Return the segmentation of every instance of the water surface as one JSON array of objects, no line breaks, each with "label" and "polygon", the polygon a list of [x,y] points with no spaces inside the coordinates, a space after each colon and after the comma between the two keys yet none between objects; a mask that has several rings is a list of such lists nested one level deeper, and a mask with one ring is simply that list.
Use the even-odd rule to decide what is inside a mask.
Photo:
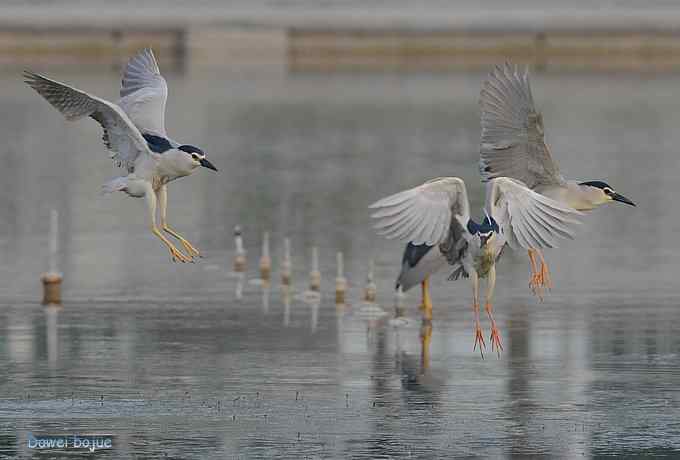
[{"label": "water surface", "polygon": [[[203,147],[221,172],[201,171],[170,186],[169,221],[206,254],[197,265],[172,264],[163,246],[147,231],[144,202],[123,196],[98,196],[99,186],[116,173],[101,145],[99,127],[92,121],[68,123],[10,72],[0,75],[0,156],[4,165],[0,174],[0,374],[0,450],[7,456],[28,456],[27,433],[110,432],[116,436],[110,457],[179,458],[251,457],[346,458],[520,457],[531,454],[565,458],[653,454],[675,456],[680,449],[680,350],[677,275],[680,263],[677,187],[680,114],[675,94],[680,78],[618,75],[539,75],[534,78],[534,96],[543,111],[549,143],[566,177],[605,180],[638,203],[637,209],[614,204],[592,213],[577,240],[547,254],[556,287],[542,304],[529,294],[527,255],[507,253],[500,264],[495,309],[505,349],[500,358],[474,353],[470,287],[464,282],[447,282],[443,272],[432,283],[435,308],[432,329],[420,325],[417,290],[407,293],[407,325],[397,328],[366,316],[360,301],[369,259],[375,258],[379,304],[392,315],[392,283],[399,269],[402,244],[379,239],[371,230],[366,206],[376,199],[436,176],[455,175],[466,179],[475,212],[481,214],[482,196],[476,165],[479,128],[477,97],[484,75],[272,75],[231,70],[169,75],[168,130],[174,138]],[[268,292],[246,282],[242,301],[235,298],[236,281],[228,276],[233,255],[232,227],[244,227],[251,279],[256,276],[261,233],[271,231],[274,281]],[[52,207],[61,212],[60,267],[65,276],[63,310],[40,307],[39,275],[47,267],[47,227]],[[295,294],[306,288],[310,247],[320,247],[323,299],[316,307],[282,294],[277,277],[284,236],[292,238]],[[81,73],[55,67],[48,74],[104,97],[115,98],[118,76],[114,73]],[[335,251],[344,251],[351,304],[338,310],[333,301]]]}]

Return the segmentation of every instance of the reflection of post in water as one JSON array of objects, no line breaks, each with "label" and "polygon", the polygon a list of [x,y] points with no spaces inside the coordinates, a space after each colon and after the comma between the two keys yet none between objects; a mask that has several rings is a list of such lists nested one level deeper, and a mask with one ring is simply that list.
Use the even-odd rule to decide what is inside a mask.
[{"label": "reflection of post in water", "polygon": [[243,296],[243,288],[245,277],[245,273],[241,272],[242,273],[236,273],[237,279],[237,281],[235,289],[235,296],[237,300],[241,300]]},{"label": "reflection of post in water", "polygon": [[266,314],[269,312],[270,289],[270,285],[268,281],[264,281],[262,285],[262,297],[263,313]]},{"label": "reflection of post in water", "polygon": [[345,304],[336,304],[336,326],[337,336],[338,350],[344,350],[344,328]]},{"label": "reflection of post in water", "polygon": [[45,308],[46,320],[47,348],[48,362],[50,369],[54,369],[56,366],[58,358],[58,315],[61,307],[50,305]]},{"label": "reflection of post in water", "polygon": [[508,386],[509,400],[518,402],[508,406],[509,418],[521,426],[513,426],[510,435],[511,441],[510,458],[522,458],[526,453],[526,446],[531,444],[527,434],[531,431],[529,425],[534,405],[531,395],[529,373],[526,369],[529,365],[529,333],[530,323],[527,310],[524,306],[516,304],[511,306],[509,323],[513,326],[508,328],[509,356],[508,366],[509,372]]},{"label": "reflection of post in water", "polygon": [[426,375],[430,368],[430,348],[432,336],[432,322],[427,320],[423,320],[421,326],[420,330],[421,352],[421,370],[420,375]]},{"label": "reflection of post in water", "polygon": [[310,303],[311,313],[311,321],[310,328],[312,333],[315,333],[318,325],[318,316],[320,304],[319,300]]},{"label": "reflection of post in water", "polygon": [[284,285],[281,288],[282,295],[282,299],[284,306],[284,311],[283,326],[288,327],[290,323],[290,317],[291,297],[290,286]]}]

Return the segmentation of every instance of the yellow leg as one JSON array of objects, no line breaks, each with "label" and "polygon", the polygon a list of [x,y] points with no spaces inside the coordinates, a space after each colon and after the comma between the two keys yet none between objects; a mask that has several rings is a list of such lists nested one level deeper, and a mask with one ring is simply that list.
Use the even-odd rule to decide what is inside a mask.
[{"label": "yellow leg", "polygon": [[163,226],[163,230],[177,239],[178,239],[190,257],[201,257],[199,251],[190,243],[183,237],[178,233],[172,230],[167,224]]},{"label": "yellow leg", "polygon": [[185,263],[188,262],[192,262],[192,258],[188,257],[182,253],[159,231],[157,227],[153,226],[151,230],[153,234],[157,236],[166,246],[169,250],[173,261],[177,262],[177,261]]},{"label": "yellow leg", "polygon": [[428,320],[432,320],[432,304],[429,292],[429,276],[421,283],[422,289],[422,299],[423,319]]},{"label": "yellow leg", "polygon": [[528,249],[528,255],[530,260],[531,268],[531,276],[529,282],[529,286],[533,294],[538,296],[542,302],[543,298],[543,293],[542,289],[543,285],[543,280],[542,273],[538,271],[535,257],[536,253],[540,254],[541,253],[533,249]]},{"label": "yellow leg", "polygon": [[156,200],[160,209],[160,218],[161,228],[166,232],[179,240],[189,256],[190,257],[200,256],[198,250],[179,234],[167,226],[167,185],[162,185],[153,196],[149,195],[147,197],[150,201],[150,205],[152,221],[152,226],[155,226],[155,218]]}]

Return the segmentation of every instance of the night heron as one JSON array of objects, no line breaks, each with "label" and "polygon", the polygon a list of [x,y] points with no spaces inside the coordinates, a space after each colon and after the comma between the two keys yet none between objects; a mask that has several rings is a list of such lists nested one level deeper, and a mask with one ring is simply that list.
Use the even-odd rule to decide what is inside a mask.
[{"label": "night heron", "polygon": [[[521,181],[534,191],[579,211],[591,210],[605,203],[619,202],[635,206],[632,201],[615,191],[613,187],[601,180],[581,181],[566,180],[560,173],[557,165],[552,158],[544,137],[543,119],[535,107],[530,87],[528,69],[521,74],[516,67],[506,64],[495,68],[483,85],[480,98],[482,128],[480,154],[480,172],[484,182],[500,177],[510,177]],[[529,247],[528,252],[531,264],[530,286],[535,293],[542,288],[551,288],[548,268],[542,253],[535,247]],[[540,258],[540,269],[537,269],[536,257]]]},{"label": "night heron", "polygon": [[[164,114],[167,95],[167,85],[160,72],[152,51],[147,48],[130,59],[124,71],[120,93],[121,99],[115,104],[30,71],[24,73],[26,83],[40,94],[69,120],[76,120],[89,116],[98,122],[103,129],[103,141],[117,165],[127,170],[127,175],[115,178],[103,185],[103,192],[121,191],[133,197],[145,197],[148,207],[151,230],[167,247],[174,261],[191,262],[199,253],[197,249],[167,225],[167,184],[175,179],[192,174],[200,166],[217,171],[201,149],[191,145],[177,143],[167,137],[164,124]],[[188,255],[181,252],[161,233],[156,222],[156,208],[159,207],[161,229],[179,240]]]},{"label": "night heron", "polygon": [[495,264],[506,244],[515,249],[556,247],[558,238],[571,238],[573,226],[578,223],[579,212],[531,190],[519,181],[509,178],[497,178],[489,181],[486,187],[485,217],[480,225],[471,219],[468,198],[464,181],[456,177],[444,177],[431,180],[419,186],[393,195],[380,200],[369,207],[376,210],[371,216],[377,220],[375,228],[386,237],[404,239],[417,246],[425,244],[440,252],[453,267],[451,278],[456,279],[462,275],[471,279],[473,290],[473,307],[475,326],[475,340],[473,350],[479,343],[480,349],[485,345],[479,321],[479,279],[488,277],[488,282],[485,309],[491,324],[491,344],[499,353],[502,348],[499,333],[492,315],[492,303],[496,278]]}]

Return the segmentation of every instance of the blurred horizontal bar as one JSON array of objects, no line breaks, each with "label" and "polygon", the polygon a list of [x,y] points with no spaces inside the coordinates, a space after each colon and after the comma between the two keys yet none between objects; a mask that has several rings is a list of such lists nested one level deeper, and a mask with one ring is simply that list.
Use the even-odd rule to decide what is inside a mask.
[{"label": "blurred horizontal bar", "polygon": [[181,66],[185,57],[186,32],[185,28],[127,27],[65,27],[52,26],[46,27],[2,26],[0,30],[0,64],[22,64],[41,65],[78,63],[107,64],[118,66],[126,62],[130,55],[141,48],[150,46],[161,55],[173,58],[176,65]]},{"label": "blurred horizontal bar", "polygon": [[493,31],[468,31],[446,30],[425,31],[403,30],[352,30],[290,29],[288,33],[289,69],[296,71],[390,70],[397,71],[441,71],[463,69],[487,69],[492,65],[508,60],[518,63],[528,64],[538,69],[563,69],[597,71],[625,70],[630,71],[680,71],[680,33],[670,32],[557,30],[553,32]]},{"label": "blurred horizontal bar", "polygon": [[292,72],[381,71],[445,71],[488,69],[491,65],[508,60],[530,65],[539,70],[668,72],[680,70],[680,29],[597,29],[593,27],[582,29],[560,27],[553,30],[532,31],[515,28],[502,30],[480,29],[428,29],[398,28],[316,27],[253,25],[203,25],[137,26],[23,26],[0,25],[0,64],[35,65],[108,64],[117,69],[138,49],[150,45],[163,61],[172,63],[180,72],[189,65],[214,66],[264,65]]}]

